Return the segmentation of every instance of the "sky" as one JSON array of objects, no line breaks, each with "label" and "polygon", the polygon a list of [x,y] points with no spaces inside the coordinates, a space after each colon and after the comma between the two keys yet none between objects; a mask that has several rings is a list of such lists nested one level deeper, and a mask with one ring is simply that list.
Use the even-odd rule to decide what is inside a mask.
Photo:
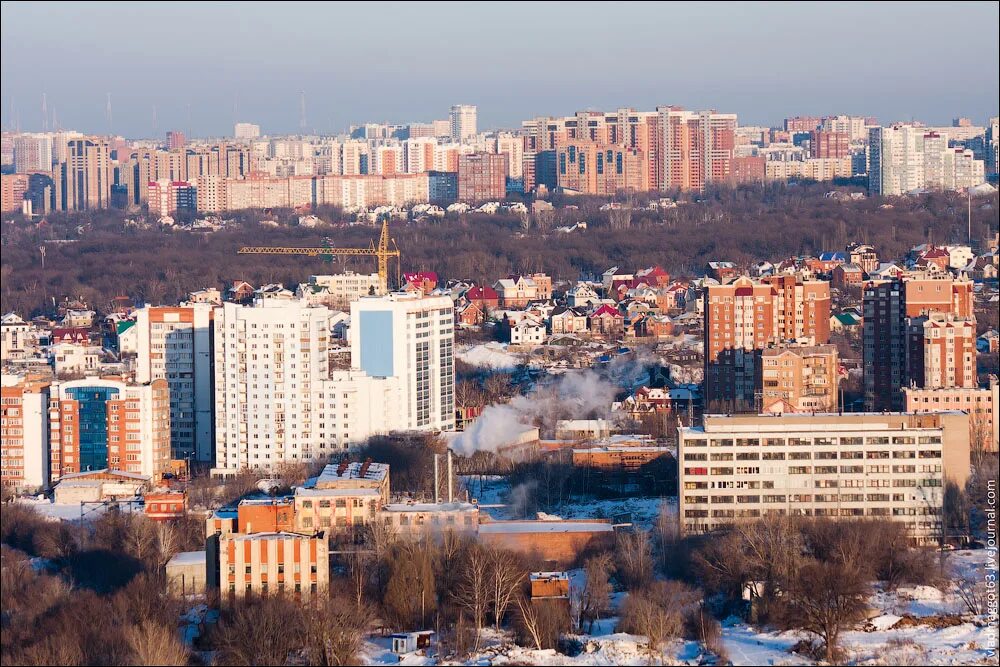
[{"label": "sky", "polygon": [[980,126],[1000,108],[1000,6],[997,2],[857,3],[635,3],[543,2],[367,3],[223,2],[115,3],[3,2],[0,26],[0,116],[4,129],[41,130],[43,93],[50,123],[89,133],[116,133],[131,138],[158,137],[175,128],[194,136],[229,136],[235,120],[258,123],[265,134],[298,133],[303,92],[308,132],[336,133],[363,122],[423,122],[446,117],[450,104],[477,104],[480,128],[517,127],[524,118],[626,106],[649,111],[662,104],[738,113],[740,125],[778,125],[786,115],[872,114],[884,122],[917,119],[929,124],[949,124],[952,117],[967,116]]}]

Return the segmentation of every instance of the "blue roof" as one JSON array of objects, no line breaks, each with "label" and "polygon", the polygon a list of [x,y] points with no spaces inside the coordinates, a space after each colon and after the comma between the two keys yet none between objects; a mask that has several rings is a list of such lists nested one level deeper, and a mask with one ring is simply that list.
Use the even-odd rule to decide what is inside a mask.
[{"label": "blue roof", "polygon": [[827,252],[823,253],[819,256],[820,261],[847,261],[847,256],[845,252],[840,251],[836,252]]}]

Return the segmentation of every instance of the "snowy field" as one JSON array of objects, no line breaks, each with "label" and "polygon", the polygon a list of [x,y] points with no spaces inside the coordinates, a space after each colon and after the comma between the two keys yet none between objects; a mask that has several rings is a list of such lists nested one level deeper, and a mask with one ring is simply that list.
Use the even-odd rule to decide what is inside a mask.
[{"label": "snowy field", "polygon": [[[988,649],[995,628],[988,627],[985,617],[972,617],[966,614],[961,600],[952,586],[942,590],[929,586],[904,586],[892,592],[877,590],[869,602],[882,615],[842,635],[840,645],[847,658],[845,665],[997,665],[997,658]],[[372,639],[364,645],[363,660],[368,664],[433,665],[697,665],[713,659],[697,641],[675,640],[653,655],[646,647],[644,638],[615,632],[617,620],[614,616],[596,623],[591,635],[570,636],[581,648],[578,654],[570,656],[551,651],[536,651],[517,646],[509,634],[486,630],[480,651],[465,661],[442,660],[419,653],[397,656],[390,651],[388,639]],[[732,665],[798,665],[817,664],[789,650],[808,634],[796,632],[775,632],[751,626],[736,617],[723,622],[722,639]],[[648,529],[663,506],[676,515],[676,499],[638,498],[612,501],[585,501],[567,505],[551,512],[565,518],[605,517],[632,511],[635,523]],[[481,487],[479,477],[463,478],[473,494],[495,518],[509,518],[509,507],[503,506],[509,499],[509,488],[503,477],[485,477]],[[942,571],[970,574],[985,572],[987,554],[985,550],[948,552]],[[582,570],[570,571],[571,587],[582,586]],[[612,602],[616,609],[627,594],[615,592]]]}]

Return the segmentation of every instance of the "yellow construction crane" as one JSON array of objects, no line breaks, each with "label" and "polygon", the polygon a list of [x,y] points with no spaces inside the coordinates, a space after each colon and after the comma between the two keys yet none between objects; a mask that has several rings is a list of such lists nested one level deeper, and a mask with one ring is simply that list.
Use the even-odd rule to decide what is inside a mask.
[{"label": "yellow construction crane", "polygon": [[383,220],[381,231],[377,245],[373,239],[368,248],[340,248],[332,247],[324,241],[324,247],[282,247],[248,246],[242,247],[238,250],[238,254],[264,254],[322,256],[328,258],[335,255],[352,256],[372,256],[378,259],[379,293],[383,295],[388,293],[388,267],[389,259],[393,257],[400,258],[400,252],[394,240],[389,237],[388,220]]}]

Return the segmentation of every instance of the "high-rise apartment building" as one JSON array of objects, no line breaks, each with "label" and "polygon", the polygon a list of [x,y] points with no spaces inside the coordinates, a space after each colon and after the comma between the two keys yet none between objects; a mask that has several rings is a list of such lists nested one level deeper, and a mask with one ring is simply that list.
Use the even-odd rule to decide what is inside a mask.
[{"label": "high-rise apartment building", "polygon": [[213,445],[213,333],[212,329],[214,313],[212,304],[184,304],[176,307],[146,306],[136,312],[137,355],[136,360],[136,381],[144,384],[159,379],[165,379],[169,387],[171,448],[173,458],[190,460],[202,463],[210,463],[214,454]]},{"label": "high-rise apartment building", "polygon": [[256,139],[261,136],[260,126],[258,125],[246,122],[237,122],[234,127],[234,138],[238,140],[247,140]]},{"label": "high-rise apartment building", "polygon": [[24,196],[30,186],[30,180],[28,174],[2,174],[0,177],[0,211],[5,212],[21,212],[25,198]]},{"label": "high-rise apartment building", "polygon": [[821,120],[820,129],[825,132],[839,133],[846,134],[850,143],[856,143],[866,141],[868,137],[869,126],[875,124],[867,118],[858,116],[838,115],[825,117]]},{"label": "high-rise apartment building", "polygon": [[810,134],[810,156],[813,158],[845,158],[849,157],[851,152],[849,135],[845,132],[834,132],[819,130],[813,130]]},{"label": "high-rise apartment building", "polygon": [[15,171],[19,173],[25,173],[37,171],[49,172],[52,168],[53,160],[53,142],[50,134],[20,134],[13,137],[13,156]]},{"label": "high-rise apartment building", "polygon": [[744,276],[727,284],[706,286],[704,294],[705,401],[725,401],[733,408],[759,408],[757,363],[760,356],[759,351],[771,343],[802,341],[821,346],[829,341],[830,285],[827,281],[807,280],[791,275],[779,275],[756,281]]},{"label": "high-rise apartment building", "polygon": [[336,454],[349,446],[362,444],[369,436],[401,428],[399,380],[391,375],[377,377],[357,371],[330,371],[329,349],[331,311],[325,307],[310,307],[298,300],[261,299],[251,307],[227,303],[215,310],[214,342],[216,474],[230,474],[246,468],[271,469],[285,462],[303,462]]},{"label": "high-rise apartment building", "polygon": [[556,151],[558,186],[564,189],[587,194],[612,196],[622,191],[646,191],[650,189],[645,157],[641,151],[620,145],[613,145],[584,140],[569,140],[559,145]]},{"label": "high-rise apartment building", "polygon": [[809,133],[814,131],[821,125],[821,119],[817,117],[805,116],[797,116],[795,117],[788,117],[784,119],[783,124],[784,131],[791,134],[802,133]]},{"label": "high-rise apartment building", "polygon": [[506,198],[506,179],[508,171],[508,156],[502,153],[498,154],[481,152],[464,154],[459,157],[458,168],[458,197],[460,201],[475,203],[487,201],[499,201]]},{"label": "high-rise apartment building", "polygon": [[473,105],[458,104],[451,107],[449,112],[450,136],[453,141],[459,142],[476,136],[477,132],[477,107]]},{"label": "high-rise apartment building", "polygon": [[454,304],[448,296],[422,296],[418,293],[392,293],[382,297],[365,297],[351,303],[351,337],[352,365],[372,378],[397,378],[401,384],[401,401],[394,406],[403,423],[399,428],[426,430],[453,430],[455,417],[454,404],[455,373],[454,366]]},{"label": "high-rise apartment building", "polygon": [[[896,280],[867,283],[863,291],[863,347],[865,398],[868,410],[901,409],[903,403],[902,388],[912,383],[922,387],[926,379],[944,386],[969,386],[948,384],[959,377],[964,378],[967,371],[957,368],[966,365],[963,352],[956,358],[956,342],[963,351],[967,322],[974,321],[972,282],[966,279],[953,279],[949,276],[931,276],[920,274],[907,274]],[[951,331],[951,360],[947,349],[935,351],[931,350],[930,375],[925,372],[923,344],[933,342],[944,331]],[[938,321],[931,322],[927,317],[934,314],[950,315],[953,319],[942,329]],[[946,342],[950,334],[946,333],[939,342]],[[942,368],[942,363],[953,367]]]},{"label": "high-rise apartment building", "polygon": [[870,127],[869,142],[869,190],[875,195],[894,196],[925,188],[951,190],[972,187],[984,181],[985,168],[982,160],[976,160],[971,150],[949,147],[949,133],[910,125],[897,125],[890,127]]},{"label": "high-rise apartment building", "polygon": [[198,202],[196,187],[187,181],[172,181],[168,179],[162,179],[155,181],[151,181],[148,185],[148,208],[150,216],[172,216],[179,211],[193,212],[197,210]]},{"label": "high-rise apartment building", "polygon": [[493,152],[507,155],[508,177],[515,179],[523,179],[524,146],[524,138],[518,135],[504,132],[498,134],[493,141]]},{"label": "high-rise apartment building", "polygon": [[49,446],[49,382],[21,376],[3,375],[0,381],[0,483],[4,489],[13,491],[47,489],[50,485],[50,468],[51,458]]},{"label": "high-rise apartment building", "polygon": [[49,416],[50,420],[51,472],[53,481],[66,474],[107,468],[157,477],[170,469],[170,412],[168,383],[162,379],[143,384],[133,384],[117,379],[88,377],[80,380],[53,382],[50,388]]},{"label": "high-rise apartment building", "polygon": [[932,312],[910,320],[907,335],[908,380],[917,386],[928,389],[941,388],[975,388],[978,384],[976,338],[976,320],[968,318],[956,318],[952,313]]},{"label": "high-rise apartment building", "polygon": [[67,160],[56,165],[53,171],[56,205],[56,210],[85,210],[106,208],[110,207],[110,195],[113,174],[108,141],[103,138],[94,137],[73,139],[67,142]]},{"label": "high-rise apartment building", "polygon": [[171,130],[166,133],[166,143],[168,150],[173,151],[183,149],[186,145],[187,141],[184,132],[177,130]]},{"label": "high-rise apartment building", "polygon": [[693,112],[670,106],[658,108],[663,137],[659,149],[663,164],[661,189],[701,190],[708,183],[725,181],[730,177],[737,121],[737,114],[725,114],[712,111]]},{"label": "high-rise apartment building", "polygon": [[866,413],[731,416],[705,415],[703,426],[679,428],[678,449],[680,480],[679,514],[681,531],[689,534],[707,532],[726,525],[771,516],[796,516],[853,519],[886,519],[904,523],[912,540],[921,544],[936,544],[941,536],[944,487],[950,481],[964,489],[970,462],[968,416],[960,411],[930,414]]},{"label": "high-rise apartment building", "polygon": [[839,356],[835,345],[807,345],[785,344],[768,346],[761,351],[761,359],[757,365],[759,376],[755,390],[761,394],[760,408],[766,412],[823,412],[836,410],[838,405],[839,369]]}]

